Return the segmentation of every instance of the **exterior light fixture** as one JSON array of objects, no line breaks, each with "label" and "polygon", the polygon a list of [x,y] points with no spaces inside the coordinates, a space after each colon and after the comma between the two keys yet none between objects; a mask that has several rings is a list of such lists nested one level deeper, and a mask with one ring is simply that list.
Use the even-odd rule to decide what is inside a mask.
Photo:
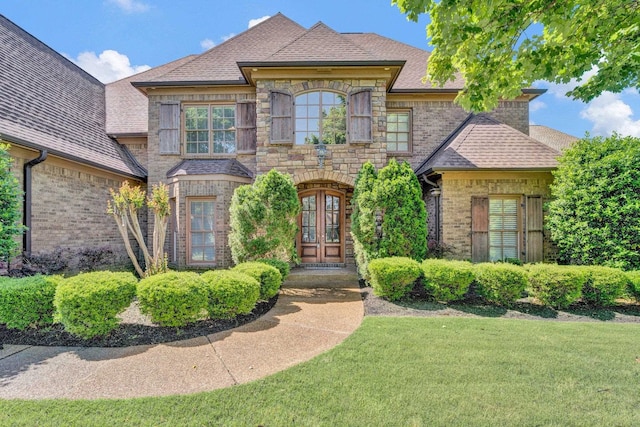
[{"label": "exterior light fixture", "polygon": [[326,157],[327,152],[327,148],[325,144],[324,143],[320,143],[315,146],[318,158],[318,165],[320,168],[324,167],[324,161]]}]

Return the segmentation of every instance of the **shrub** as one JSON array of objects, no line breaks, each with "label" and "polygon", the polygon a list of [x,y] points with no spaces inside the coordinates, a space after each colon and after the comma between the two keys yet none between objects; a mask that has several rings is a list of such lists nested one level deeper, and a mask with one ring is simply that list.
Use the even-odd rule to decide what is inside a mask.
[{"label": "shrub", "polygon": [[135,295],[137,279],[132,273],[100,271],[101,272],[84,273],[64,280],[57,287],[54,299],[54,305],[56,309],[54,320],[62,323],[67,331],[82,338],[88,339],[97,336],[104,336],[117,327],[119,321],[116,316],[130,305]]},{"label": "shrub", "polygon": [[53,323],[54,308],[53,303],[56,287],[62,279],[60,276],[34,276],[22,278],[0,278],[0,323],[4,323],[8,328],[24,330],[28,327],[47,325]]},{"label": "shrub", "polygon": [[434,259],[426,259],[421,265],[423,276],[423,283],[426,291],[438,301],[453,301],[462,299],[473,281],[474,277],[472,264],[465,261],[457,261]]},{"label": "shrub", "polygon": [[257,261],[271,266],[276,268],[280,273],[282,277],[282,282],[284,282],[288,276],[290,272],[290,263],[277,259],[271,258],[266,259],[259,259],[255,261]]},{"label": "shrub", "polygon": [[635,298],[640,303],[640,271],[631,271],[626,273],[628,281],[628,291],[631,297]]},{"label": "shrub", "polygon": [[518,299],[522,297],[527,285],[527,278],[524,268],[506,263],[481,263],[474,266],[475,283],[477,284],[478,293],[487,301],[501,305],[510,305]]},{"label": "shrub", "polygon": [[528,266],[528,282],[531,295],[547,306],[559,309],[567,307],[579,299],[582,294],[582,290],[587,278],[587,272],[578,267],[553,265],[554,264],[537,264]]},{"label": "shrub", "polygon": [[12,165],[13,161],[9,153],[9,145],[0,140],[0,261],[10,261],[12,257],[16,254],[18,247],[18,240],[15,238],[20,235],[25,231],[25,227],[21,224],[22,204],[22,194],[18,180],[12,172]]},{"label": "shrub", "polygon": [[412,259],[404,257],[389,257],[376,259],[369,262],[369,270],[370,280],[375,294],[392,301],[397,300],[403,297],[412,289],[414,284],[421,274],[420,264],[416,261]]},{"label": "shrub", "polygon": [[628,277],[623,271],[615,268],[599,266],[580,267],[588,272],[586,283],[583,288],[583,301],[589,304],[600,306],[608,306],[615,305],[616,299],[622,297],[628,286]]},{"label": "shrub", "polygon": [[260,285],[258,281],[252,277],[237,271],[223,270],[214,270],[202,274],[202,278],[207,282],[208,302],[208,309],[209,315],[213,318],[232,318],[240,314],[247,314],[251,312],[255,306],[260,296]]},{"label": "shrub", "polygon": [[282,276],[276,268],[261,262],[246,262],[238,265],[232,270],[234,270],[252,277],[258,281],[260,285],[260,294],[259,298],[262,300],[268,300],[277,294],[282,282]]},{"label": "shrub", "polygon": [[179,327],[195,321],[201,318],[207,307],[207,297],[206,282],[195,272],[168,272],[147,277],[139,282],[137,286],[137,294],[140,305],[141,312],[150,316],[152,321],[163,326]]}]

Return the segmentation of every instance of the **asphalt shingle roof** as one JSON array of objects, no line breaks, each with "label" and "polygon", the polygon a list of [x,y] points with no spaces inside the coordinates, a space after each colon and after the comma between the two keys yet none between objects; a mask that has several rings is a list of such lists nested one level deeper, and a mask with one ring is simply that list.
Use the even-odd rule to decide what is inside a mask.
[{"label": "asphalt shingle roof", "polygon": [[145,178],[146,172],[134,159],[127,149],[108,137],[105,128],[105,89],[102,83],[4,17],[0,14],[0,136],[7,141],[37,149],[46,149],[52,154],[137,178]]},{"label": "asphalt shingle roof", "polygon": [[248,178],[253,178],[252,172],[235,159],[188,159],[182,161],[172,168],[167,173],[167,179],[178,176],[195,175],[222,174]]},{"label": "asphalt shingle roof", "polygon": [[415,170],[418,176],[432,171],[453,170],[481,170],[492,169],[509,170],[554,169],[557,165],[557,159],[559,152],[511,127],[504,124],[485,114],[472,114]]},{"label": "asphalt shingle roof", "polygon": [[560,152],[574,143],[578,138],[555,129],[540,125],[530,125],[529,130],[530,136],[535,139]]}]

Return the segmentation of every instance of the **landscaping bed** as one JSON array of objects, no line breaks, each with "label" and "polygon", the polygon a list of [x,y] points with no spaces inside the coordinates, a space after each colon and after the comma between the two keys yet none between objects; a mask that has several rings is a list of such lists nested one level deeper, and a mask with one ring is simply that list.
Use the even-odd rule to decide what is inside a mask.
[{"label": "landscaping bed", "polygon": [[141,313],[137,301],[133,303],[128,309],[118,316],[123,321],[108,336],[83,339],[65,331],[61,324],[55,324],[41,328],[28,328],[24,330],[10,329],[0,323],[0,344],[55,346],[110,347],[122,347],[138,345],[156,344],[204,336],[234,328],[253,321],[265,314],[274,306],[277,300],[277,295],[266,301],[259,301],[251,313],[244,315],[239,315],[232,319],[210,319],[198,321],[182,327],[163,327],[152,323],[149,318]]}]

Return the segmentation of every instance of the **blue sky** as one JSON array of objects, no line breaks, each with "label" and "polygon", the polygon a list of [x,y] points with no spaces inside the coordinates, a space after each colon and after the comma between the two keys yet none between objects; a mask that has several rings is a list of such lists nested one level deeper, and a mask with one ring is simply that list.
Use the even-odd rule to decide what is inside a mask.
[{"label": "blue sky", "polygon": [[[374,32],[414,46],[430,50],[426,38],[427,17],[422,17],[419,23],[410,22],[387,0],[325,0],[314,2],[295,0],[236,0],[228,2],[205,0],[178,1],[173,0],[1,0],[0,13],[57,51],[65,55],[104,82],[111,81],[195,53],[199,53],[248,28],[251,23],[279,12],[308,28],[320,20],[338,32]],[[548,88],[548,92],[531,103],[531,122],[552,127],[579,137],[588,131],[593,135],[607,135],[614,131],[626,135],[640,136],[640,94],[635,90],[627,90],[620,94],[607,93],[588,104],[568,99],[564,95],[571,85],[556,85],[540,82],[537,87]]]}]

